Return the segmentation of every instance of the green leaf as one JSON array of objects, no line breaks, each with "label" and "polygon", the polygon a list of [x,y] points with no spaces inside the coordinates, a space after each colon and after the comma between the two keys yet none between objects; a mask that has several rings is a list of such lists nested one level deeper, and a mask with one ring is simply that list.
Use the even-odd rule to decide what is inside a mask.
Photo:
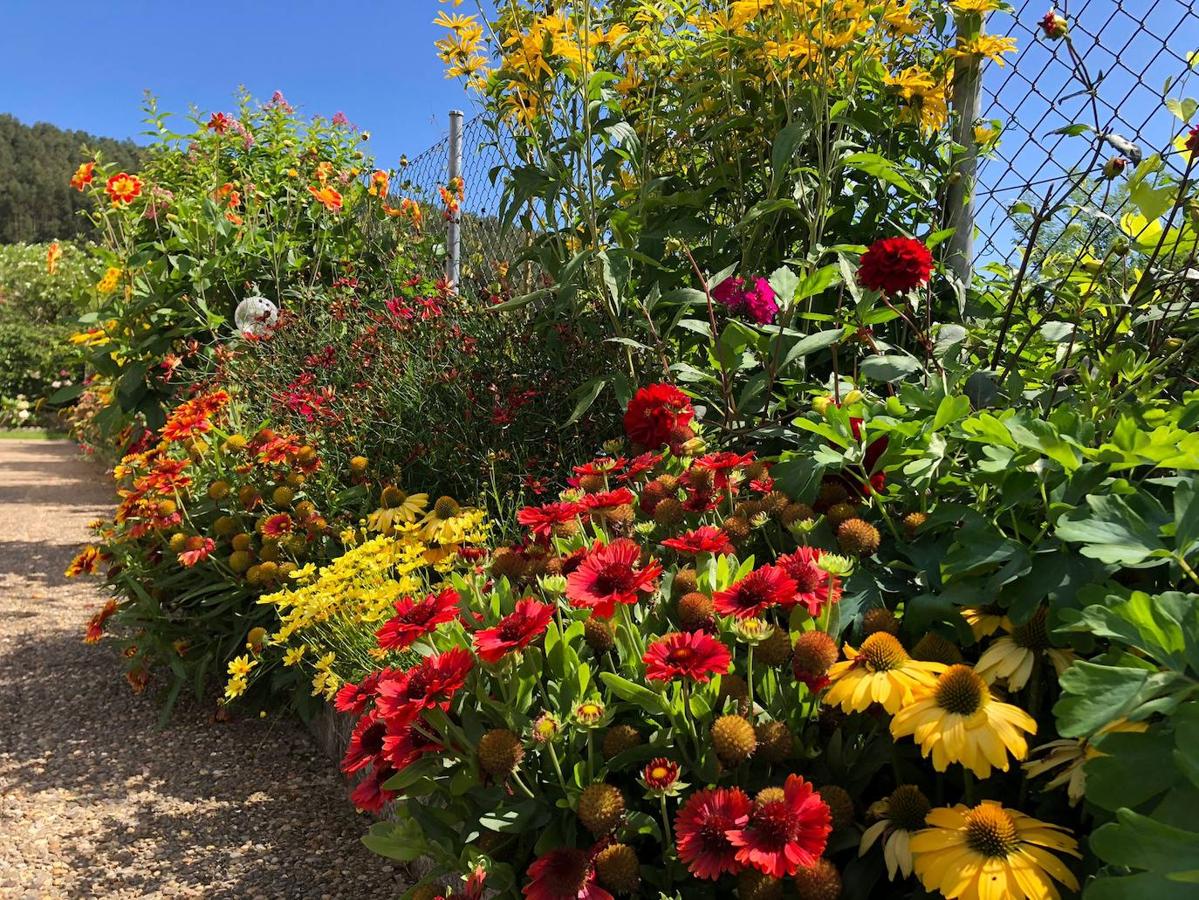
[{"label": "green leaf", "polygon": [[428,849],[422,829],[416,821],[410,818],[403,818],[395,822],[379,822],[372,825],[368,834],[362,837],[363,844],[378,855],[404,862],[411,862],[425,855]]},{"label": "green leaf", "polygon": [[800,281],[794,297],[796,302],[818,295],[839,282],[841,278],[841,269],[839,263],[830,263],[804,276]]},{"label": "green leaf", "polygon": [[933,430],[939,430],[949,424],[969,415],[971,408],[969,398],[962,396],[944,396],[939,404],[933,420]]},{"label": "green leaf", "polygon": [[1124,715],[1137,705],[1151,673],[1147,669],[1110,666],[1083,661],[1074,663],[1060,678],[1063,695],[1052,709],[1058,721],[1058,731],[1064,737],[1085,737],[1093,734],[1106,724]]},{"label": "green leaf", "polygon": [[809,130],[809,125],[802,121],[797,121],[782,128],[774,139],[771,154],[771,196],[777,195],[784,179],[790,170],[791,163],[798,145]]},{"label": "green leaf", "polygon": [[842,159],[842,165],[871,175],[899,189],[912,196],[921,197],[920,192],[915,189],[908,180],[896,171],[895,164],[878,154],[867,152],[857,152],[849,155]]},{"label": "green leaf", "polygon": [[1074,509],[1060,520],[1054,533],[1063,541],[1082,544],[1081,553],[1109,564],[1135,566],[1143,563],[1154,554],[1167,549],[1158,535],[1158,527],[1147,522],[1119,495],[1089,495],[1086,499],[1087,507]]},{"label": "green leaf", "polygon": [[1117,812],[1117,821],[1100,827],[1091,835],[1091,846],[1100,857],[1111,864],[1162,873],[1168,880],[1199,884],[1199,832],[1176,828],[1128,809],[1122,809]]},{"label": "green leaf", "polygon": [[607,384],[607,379],[597,377],[589,380],[580,386],[577,392],[579,398],[571,415],[560,428],[566,428],[578,421],[587,411]]},{"label": "green leaf", "polygon": [[656,693],[646,688],[616,674],[607,672],[600,672],[600,677],[608,688],[619,697],[640,707],[652,715],[662,715],[664,711],[661,697]]},{"label": "green leaf", "polygon": [[863,376],[872,380],[890,383],[922,370],[922,366],[914,357],[897,354],[887,354],[868,357],[860,362],[860,371]]}]

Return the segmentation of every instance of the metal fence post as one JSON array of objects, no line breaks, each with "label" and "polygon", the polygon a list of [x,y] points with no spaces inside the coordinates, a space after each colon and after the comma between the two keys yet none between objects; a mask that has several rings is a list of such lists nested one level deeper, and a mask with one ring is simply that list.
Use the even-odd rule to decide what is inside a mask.
[{"label": "metal fence post", "polygon": [[[463,147],[462,143],[464,114],[461,110],[450,110],[448,177],[451,191],[456,179],[461,179],[463,170]],[[461,266],[461,208],[448,219],[447,236],[447,251],[446,278],[456,290],[459,282]]]},{"label": "metal fence post", "polygon": [[946,264],[963,285],[970,286],[974,256],[975,191],[978,157],[978,148],[973,128],[980,115],[981,73],[981,59],[976,55],[958,57],[953,84],[952,104],[957,116],[953,128],[953,140],[962,150],[956,160],[946,193],[944,217],[944,227],[955,229],[947,244]]}]

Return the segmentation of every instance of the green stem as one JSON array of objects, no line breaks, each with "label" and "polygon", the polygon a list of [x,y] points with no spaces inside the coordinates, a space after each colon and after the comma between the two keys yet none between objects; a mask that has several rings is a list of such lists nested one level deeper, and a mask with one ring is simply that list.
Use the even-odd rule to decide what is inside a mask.
[{"label": "green stem", "polygon": [[[673,849],[672,833],[670,827],[666,794],[660,795],[660,809],[661,813],[665,846],[664,851],[664,862],[666,862],[671,854]],[[669,874],[669,866],[667,866],[667,871]]]},{"label": "green stem", "polygon": [[551,761],[559,782],[564,794],[568,793],[566,782],[552,740],[546,744]]}]

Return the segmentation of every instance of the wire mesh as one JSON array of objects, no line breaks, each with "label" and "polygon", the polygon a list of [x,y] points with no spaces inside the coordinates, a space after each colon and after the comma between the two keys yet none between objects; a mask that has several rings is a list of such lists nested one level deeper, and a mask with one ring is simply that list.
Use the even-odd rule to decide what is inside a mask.
[{"label": "wire mesh", "polygon": [[1047,39],[1037,26],[1049,5],[1043,0],[1024,0],[1010,12],[996,13],[987,22],[988,32],[1015,37],[1020,51],[1004,68],[991,64],[984,72],[981,108],[983,120],[999,119],[1003,134],[993,154],[980,165],[976,196],[977,262],[1011,262],[1022,251],[1022,216],[1011,211],[1020,201],[1036,208],[1050,190],[1061,196],[1074,180],[1078,186],[1044,231],[1039,253],[1048,255],[1064,243],[1095,235],[1082,227],[1119,219],[1129,199],[1126,190],[1101,178],[1104,161],[1120,154],[1108,145],[1096,156],[1094,135],[1072,136],[1061,131],[1072,125],[1084,124],[1133,143],[1145,158],[1158,152],[1170,168],[1181,171],[1181,154],[1171,144],[1184,125],[1164,105],[1165,94],[1176,93],[1192,67],[1186,54],[1199,48],[1199,14],[1192,0],[1058,0],[1057,11],[1068,20],[1072,49],[1096,88],[1089,92],[1076,77],[1070,44]]}]

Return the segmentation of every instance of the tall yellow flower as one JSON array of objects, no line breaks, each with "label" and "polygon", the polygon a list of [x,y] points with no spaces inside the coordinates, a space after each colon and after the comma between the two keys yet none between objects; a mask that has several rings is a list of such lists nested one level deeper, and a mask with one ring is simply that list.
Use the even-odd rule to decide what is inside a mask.
[{"label": "tall yellow flower", "polygon": [[829,705],[840,705],[845,712],[861,712],[877,701],[888,713],[894,713],[912,700],[916,689],[929,687],[936,682],[937,675],[947,669],[944,664],[912,659],[897,639],[886,632],[878,632],[867,637],[858,650],[846,644],[844,650],[847,660],[833,664],[828,673],[831,685],[823,701]]},{"label": "tall yellow flower", "polygon": [[1076,891],[1079,885],[1072,872],[1052,851],[1080,857],[1076,842],[1065,828],[1038,820],[993,801],[984,801],[973,809],[962,805],[932,810],[927,816],[928,827],[912,836],[910,843],[916,873],[926,889],[939,891],[948,900],[959,898],[974,900],[1058,900],[1059,894],[1055,880]]},{"label": "tall yellow flower", "polygon": [[1044,657],[1051,663],[1059,676],[1070,666],[1074,659],[1074,654],[1068,650],[1053,647],[1050,643],[1046,624],[1047,610],[1041,607],[1027,623],[1009,628],[1010,634],[994,641],[982,655],[974,670],[989,684],[1004,678],[1009,689],[1015,691],[1020,690],[1028,682],[1038,658]]},{"label": "tall yellow flower", "polygon": [[894,739],[912,735],[925,757],[931,756],[934,767],[938,772],[945,772],[950,763],[961,763],[981,779],[989,778],[993,767],[1006,772],[1009,767],[1008,752],[1019,761],[1027,757],[1028,745],[1023,733],[1036,734],[1036,721],[1019,707],[995,700],[985,682],[970,666],[959,664],[945,669],[932,687],[923,689],[912,701],[901,708],[892,719],[891,732]]},{"label": "tall yellow flower", "polygon": [[1006,65],[1002,55],[1016,52],[1017,48],[1015,37],[1004,37],[987,34],[981,34],[960,41],[953,52],[958,56],[978,56],[995,62],[1001,66]]}]

